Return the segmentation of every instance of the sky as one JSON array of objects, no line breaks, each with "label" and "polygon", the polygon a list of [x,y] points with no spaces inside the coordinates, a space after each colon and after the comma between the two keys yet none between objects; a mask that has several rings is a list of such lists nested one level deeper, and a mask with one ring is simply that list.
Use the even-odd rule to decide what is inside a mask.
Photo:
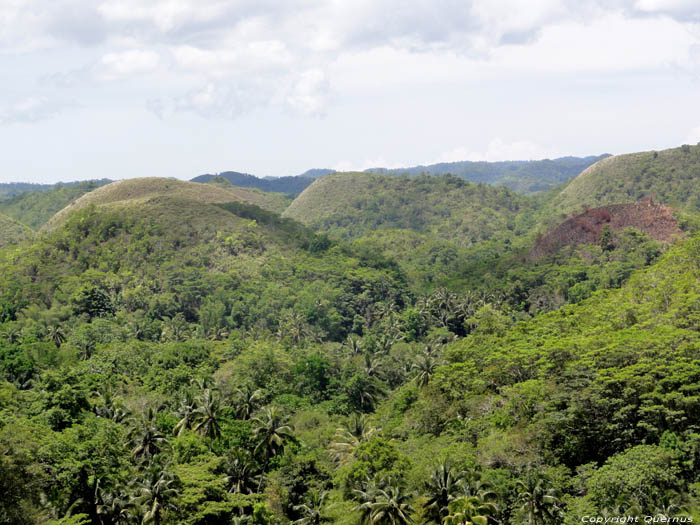
[{"label": "sky", "polygon": [[523,160],[661,149],[700,141],[700,0],[0,0],[0,181],[50,182],[102,178],[161,176],[189,179],[199,174],[235,170],[262,176],[295,175],[313,167],[351,170],[465,160]]}]

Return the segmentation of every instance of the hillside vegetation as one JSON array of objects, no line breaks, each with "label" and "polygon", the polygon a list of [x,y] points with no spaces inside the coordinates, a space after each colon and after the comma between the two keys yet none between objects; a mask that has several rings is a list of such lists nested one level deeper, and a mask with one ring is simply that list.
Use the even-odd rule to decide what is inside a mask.
[{"label": "hillside vegetation", "polygon": [[453,176],[438,176],[402,177],[364,173],[339,173],[319,178],[293,201],[283,214],[336,238],[356,238],[378,230],[401,229],[430,234],[462,246],[470,246],[487,240],[504,241],[527,233],[530,225],[528,212],[534,209],[532,200],[514,193],[506,188],[474,184]]},{"label": "hillside vegetation", "polygon": [[314,181],[281,216],[284,197],[232,186],[224,177],[202,184],[166,179],[137,179],[104,186],[80,197],[31,239],[0,250],[0,523],[16,525],[241,525],[575,525],[585,516],[620,521],[619,516],[649,517],[659,523],[698,522],[700,510],[700,235],[686,231],[672,244],[678,223],[667,207],[650,202],[605,205],[550,231],[550,245],[536,258],[530,252],[539,229],[560,218],[547,207],[558,191],[528,197],[504,188],[471,183],[454,176],[401,176],[356,173],[330,175]]},{"label": "hillside vegetation", "polygon": [[255,189],[238,188],[230,186],[226,187],[219,185],[200,184],[173,179],[157,178],[153,177],[130,179],[115,182],[97,189],[83,196],[70,204],[53,216],[46,226],[51,229],[64,222],[72,212],[94,205],[105,205],[117,203],[124,205],[139,205],[151,199],[164,197],[178,198],[205,203],[220,203],[236,201],[254,204],[266,209],[280,211],[286,207],[287,201],[279,196],[267,194]]},{"label": "hillside vegetation", "polygon": [[700,212],[700,193],[699,189],[700,169],[700,146],[691,146],[685,145],[678,148],[621,155],[607,158],[597,162],[571,181],[552,202],[553,208],[559,213],[569,213],[582,211],[583,206],[596,207],[612,204],[637,201],[646,197],[651,197],[658,202],[682,210],[695,213]]},{"label": "hillside vegetation", "polygon": [[30,229],[7,216],[0,214],[0,249],[4,248],[10,245],[19,243],[32,237],[33,233]]},{"label": "hillside vegetation", "polygon": [[104,179],[89,181],[73,184],[59,184],[40,190],[26,191],[6,200],[0,200],[0,212],[35,230],[46,224],[53,215],[83,195],[112,181]]}]

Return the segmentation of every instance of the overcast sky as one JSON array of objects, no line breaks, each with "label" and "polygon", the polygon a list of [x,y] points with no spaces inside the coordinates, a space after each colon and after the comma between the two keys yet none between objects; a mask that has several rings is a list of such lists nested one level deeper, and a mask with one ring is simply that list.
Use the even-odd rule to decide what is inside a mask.
[{"label": "overcast sky", "polygon": [[87,0],[0,0],[0,181],[50,182],[104,177],[171,176],[187,179],[202,173],[233,170],[262,175],[294,175],[314,167],[345,169],[406,166],[444,161],[529,159],[659,149],[700,141],[700,0]]}]

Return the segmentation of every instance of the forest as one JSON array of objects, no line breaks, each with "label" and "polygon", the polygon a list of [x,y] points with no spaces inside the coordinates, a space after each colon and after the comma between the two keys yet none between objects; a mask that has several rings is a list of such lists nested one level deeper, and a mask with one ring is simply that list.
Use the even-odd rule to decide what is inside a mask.
[{"label": "forest", "polygon": [[[164,524],[319,524],[572,525],[587,517],[637,516],[661,523],[690,523],[700,519],[700,237],[694,196],[678,201],[697,174],[697,146],[651,157],[649,162],[692,155],[672,169],[652,168],[667,175],[657,199],[675,209],[679,233],[656,239],[645,225],[605,226],[581,243],[574,238],[544,254],[532,252],[536,242],[573,214],[569,204],[560,206],[583,181],[574,181],[532,196],[447,175],[332,174],[317,179],[296,198],[235,190],[227,183],[125,181],[107,198],[107,185],[91,183],[16,195],[0,202],[0,210],[20,233],[0,247],[0,523],[61,525]],[[638,164],[605,161],[622,182],[588,190],[580,205],[609,204],[605,193],[632,186]],[[53,192],[64,206],[80,198],[68,211],[45,208]]]}]

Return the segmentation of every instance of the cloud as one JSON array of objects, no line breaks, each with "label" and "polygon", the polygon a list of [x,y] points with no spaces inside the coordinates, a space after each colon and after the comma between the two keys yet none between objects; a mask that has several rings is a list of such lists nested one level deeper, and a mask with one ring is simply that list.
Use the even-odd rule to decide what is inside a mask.
[{"label": "cloud", "polygon": [[424,63],[444,64],[457,57],[470,67],[493,71],[606,71],[676,66],[687,73],[697,69],[690,50],[700,39],[691,29],[698,16],[697,0],[495,0],[361,0],[346,3],[330,0],[164,0],[96,0],[6,0],[0,3],[0,54],[26,53],[35,50],[57,49],[73,54],[76,47],[93,54],[87,62],[70,70],[42,74],[66,86],[97,79],[106,82],[157,74],[167,88],[156,97],[145,95],[149,106],[163,116],[179,111],[190,111],[209,118],[234,118],[252,109],[271,104],[300,116],[323,116],[333,101],[336,65],[352,63],[352,56],[402,56],[404,72],[390,66],[377,80],[360,78],[377,88],[392,84],[392,75],[407,77]]},{"label": "cloud", "polygon": [[696,0],[637,0],[634,4],[634,8],[639,11],[644,13],[663,14],[670,16],[683,21],[691,20],[700,21],[700,6]]},{"label": "cloud", "polygon": [[160,57],[158,53],[148,50],[133,49],[133,50],[104,54],[94,68],[95,73],[98,78],[108,80],[124,78],[136,75],[150,73],[154,71],[158,66],[160,62]]},{"label": "cloud", "polygon": [[700,125],[691,130],[688,134],[684,142],[684,143],[689,144],[700,144]]},{"label": "cloud", "polygon": [[30,123],[48,119],[59,113],[67,104],[65,103],[54,101],[44,97],[26,97],[9,104],[0,106],[0,124],[25,123]]},{"label": "cloud", "polygon": [[506,142],[500,138],[494,138],[488,145],[484,151],[478,151],[465,147],[459,147],[441,154],[433,163],[468,161],[485,161],[492,162],[497,161],[520,160],[538,160],[548,158],[553,158],[559,156],[552,151],[538,144],[527,140],[518,140],[510,142]]}]

